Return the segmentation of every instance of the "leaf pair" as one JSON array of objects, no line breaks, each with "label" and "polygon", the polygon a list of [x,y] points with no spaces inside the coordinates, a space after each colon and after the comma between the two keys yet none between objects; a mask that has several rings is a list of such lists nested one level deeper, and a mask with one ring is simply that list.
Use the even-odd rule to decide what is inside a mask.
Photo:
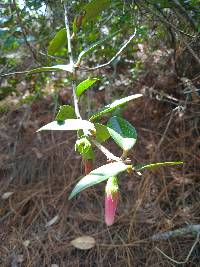
[{"label": "leaf pair", "polygon": [[[48,130],[76,130],[81,129],[90,130],[88,129],[94,130],[95,126],[91,121],[104,115],[107,113],[112,111],[130,101],[138,98],[142,96],[141,94],[136,94],[121,99],[119,100],[115,100],[113,103],[106,106],[99,111],[95,113],[90,117],[90,121],[85,120],[75,119],[75,113],[74,108],[68,105],[65,105],[61,106],[59,111],[56,117],[56,121],[54,121],[44,126],[37,131]],[[101,125],[101,127],[99,123],[97,126],[101,132],[105,131],[105,139],[107,139],[108,134],[109,136],[108,130],[106,130],[106,126]],[[115,123],[116,120],[114,116],[113,118],[110,122],[110,126],[112,124],[114,129],[114,127],[118,124]],[[80,94],[86,90],[87,86],[84,85],[83,88],[79,87],[80,91],[78,90],[79,94]],[[120,120],[121,119],[117,120],[119,125],[123,126],[122,119]],[[126,124],[126,128],[128,129],[130,125]],[[58,124],[58,122],[61,122],[61,125]],[[97,137],[100,138],[100,136]]]}]

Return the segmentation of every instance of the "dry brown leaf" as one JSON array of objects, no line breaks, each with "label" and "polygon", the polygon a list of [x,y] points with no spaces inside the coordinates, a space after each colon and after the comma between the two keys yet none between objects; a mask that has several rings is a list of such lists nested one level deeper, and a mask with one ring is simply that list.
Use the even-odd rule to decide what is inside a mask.
[{"label": "dry brown leaf", "polygon": [[57,214],[56,216],[51,219],[51,220],[47,222],[45,226],[48,227],[49,227],[54,224],[58,222],[59,217]]},{"label": "dry brown leaf", "polygon": [[0,197],[5,200],[9,198],[14,192],[6,192]]},{"label": "dry brown leaf", "polygon": [[70,242],[75,248],[83,250],[87,250],[93,248],[95,246],[96,242],[94,238],[90,236],[83,236],[79,237],[75,239]]}]

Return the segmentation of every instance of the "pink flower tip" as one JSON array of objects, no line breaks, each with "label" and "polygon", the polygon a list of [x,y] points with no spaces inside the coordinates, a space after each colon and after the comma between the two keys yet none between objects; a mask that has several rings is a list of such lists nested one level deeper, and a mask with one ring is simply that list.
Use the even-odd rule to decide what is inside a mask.
[{"label": "pink flower tip", "polygon": [[106,188],[105,203],[105,222],[107,226],[111,226],[114,222],[115,215],[118,202],[119,196],[119,190],[117,182],[117,177],[110,177],[107,182]]}]

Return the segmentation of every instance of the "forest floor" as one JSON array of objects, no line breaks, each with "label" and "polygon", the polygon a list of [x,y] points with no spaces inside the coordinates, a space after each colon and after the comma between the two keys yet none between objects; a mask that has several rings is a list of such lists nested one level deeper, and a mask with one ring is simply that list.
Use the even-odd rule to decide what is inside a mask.
[{"label": "forest floor", "polygon": [[[123,77],[116,91],[118,95],[129,95],[142,92],[144,97],[128,105],[124,112],[124,117],[132,123],[137,130],[138,136],[138,141],[129,156],[133,163],[143,163],[169,161],[184,161],[183,165],[171,167],[165,167],[150,171],[146,171],[140,176],[134,173],[123,175],[119,179],[121,195],[115,222],[113,226],[107,228],[104,222],[104,183],[82,192],[74,200],[68,201],[69,193],[83,172],[81,158],[74,150],[75,136],[71,133],[46,132],[35,133],[39,127],[53,120],[53,107],[51,98],[47,97],[11,110],[1,115],[0,122],[0,226],[0,266],[7,267],[59,267],[69,266],[76,267],[106,267],[111,266],[122,267],[141,267],[145,266],[156,267],[178,266],[173,262],[159,251],[159,249],[175,260],[181,262],[179,266],[200,267],[200,246],[196,229],[190,228],[200,226],[200,134],[200,98],[190,93],[187,99],[183,93],[183,83],[172,78],[169,73],[157,71],[160,67],[157,61],[156,67],[127,86],[126,93],[122,92]],[[80,236],[89,236],[95,239],[95,244],[90,250],[81,250],[74,247],[70,242]],[[96,167],[106,162],[106,158],[97,149]],[[119,150],[112,141],[108,141],[106,145],[114,154],[119,155]],[[102,92],[97,93],[97,101],[102,98]],[[190,229],[178,232],[173,232],[181,228]],[[159,233],[170,232],[168,236]]]}]

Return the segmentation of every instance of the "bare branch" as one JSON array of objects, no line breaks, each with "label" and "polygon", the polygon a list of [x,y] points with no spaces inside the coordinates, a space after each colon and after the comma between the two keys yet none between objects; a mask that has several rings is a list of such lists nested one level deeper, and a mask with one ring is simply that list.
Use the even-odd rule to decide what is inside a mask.
[{"label": "bare branch", "polygon": [[103,68],[111,64],[123,51],[132,40],[135,36],[136,34],[136,30],[135,28],[134,34],[130,36],[130,37],[121,48],[114,56],[114,57],[109,60],[111,61],[108,61],[108,62],[101,65],[97,65],[96,67],[90,68],[80,68],[80,69],[88,71],[93,71],[98,69]]},{"label": "bare branch", "polygon": [[81,119],[81,117],[78,104],[78,99],[75,91],[76,85],[75,83],[76,71],[74,67],[74,64],[72,51],[71,42],[70,31],[68,17],[68,9],[66,4],[65,3],[63,4],[64,8],[65,24],[67,35],[68,53],[71,66],[72,64],[74,80],[72,83],[73,97],[75,112],[77,118],[80,119]]},{"label": "bare branch", "polygon": [[72,50],[71,44],[70,31],[68,17],[68,8],[66,4],[64,2],[63,7],[64,5],[64,11],[65,25],[67,34],[67,38],[68,52],[70,63],[72,65],[74,64]]}]

